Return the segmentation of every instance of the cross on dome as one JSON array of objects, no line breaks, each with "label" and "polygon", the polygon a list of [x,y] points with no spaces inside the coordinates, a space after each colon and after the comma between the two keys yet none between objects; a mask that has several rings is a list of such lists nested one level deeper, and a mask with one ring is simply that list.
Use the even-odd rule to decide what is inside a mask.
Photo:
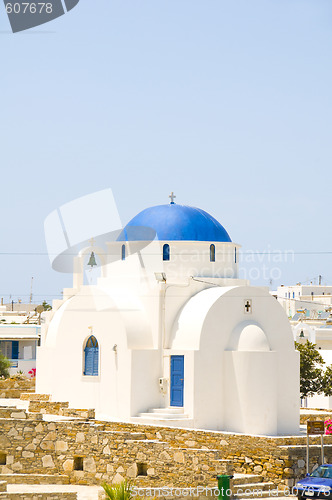
[{"label": "cross on dome", "polygon": [[174,204],[175,203],[174,200],[176,197],[174,194],[173,190],[170,195],[169,196],[169,197],[171,200],[170,204]]}]

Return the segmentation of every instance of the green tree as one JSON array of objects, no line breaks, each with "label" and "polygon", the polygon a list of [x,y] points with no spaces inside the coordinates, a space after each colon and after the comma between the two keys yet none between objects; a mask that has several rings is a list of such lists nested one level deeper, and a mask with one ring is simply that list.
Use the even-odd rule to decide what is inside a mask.
[{"label": "green tree", "polygon": [[332,365],[331,365],[327,367],[324,373],[323,378],[322,384],[323,390],[325,396],[332,396]]},{"label": "green tree", "polygon": [[[316,345],[307,340],[305,344],[295,342],[295,347],[300,353],[300,389],[301,399],[315,394],[324,392],[324,376],[323,366],[325,363],[320,353],[315,349]],[[325,378],[332,375],[332,369]]]},{"label": "green tree", "polygon": [[10,362],[0,351],[0,377],[4,377],[7,378],[11,375],[9,375]]},{"label": "green tree", "polygon": [[44,300],[42,304],[43,308],[44,306],[44,311],[47,311],[52,310],[52,306],[45,301],[47,300]]}]

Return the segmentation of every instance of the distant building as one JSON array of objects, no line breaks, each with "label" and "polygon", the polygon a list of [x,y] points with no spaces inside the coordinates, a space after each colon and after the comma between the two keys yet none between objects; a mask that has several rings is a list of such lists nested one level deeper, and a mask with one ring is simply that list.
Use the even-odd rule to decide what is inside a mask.
[{"label": "distant building", "polygon": [[[327,366],[332,364],[332,286],[314,285],[302,285],[298,284],[293,286],[280,286],[277,291],[276,295],[278,300],[284,308],[289,317],[293,332],[294,340],[298,342],[303,343],[308,340],[316,345]],[[303,403],[305,407],[312,408],[332,409],[332,397],[326,397],[322,394],[307,398]]]},{"label": "distant building", "polygon": [[304,285],[298,284],[291,286],[279,286],[276,293],[276,296],[279,302],[283,307],[288,316],[292,317],[299,311],[306,310],[306,315],[319,315],[319,313],[325,312],[327,308],[332,307],[332,286],[314,285]]},{"label": "distant building", "polygon": [[22,372],[27,375],[30,370],[36,368],[36,348],[39,343],[41,326],[39,324],[39,317],[34,310],[37,306],[32,304],[21,304],[23,303],[13,304],[4,304],[0,306],[0,352],[9,359],[11,363],[10,374],[13,375],[18,372]]}]

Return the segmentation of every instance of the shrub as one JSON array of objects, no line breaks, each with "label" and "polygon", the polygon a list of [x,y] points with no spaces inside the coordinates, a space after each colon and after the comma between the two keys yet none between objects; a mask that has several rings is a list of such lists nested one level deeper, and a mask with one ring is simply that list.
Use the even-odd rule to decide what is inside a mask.
[{"label": "shrub", "polygon": [[10,362],[0,351],[0,377],[9,378],[9,374]]},{"label": "shrub", "polygon": [[131,500],[133,496],[132,493],[132,487],[130,483],[125,480],[117,484],[111,485],[104,483],[101,484],[105,492],[106,496],[107,499],[114,500]]}]

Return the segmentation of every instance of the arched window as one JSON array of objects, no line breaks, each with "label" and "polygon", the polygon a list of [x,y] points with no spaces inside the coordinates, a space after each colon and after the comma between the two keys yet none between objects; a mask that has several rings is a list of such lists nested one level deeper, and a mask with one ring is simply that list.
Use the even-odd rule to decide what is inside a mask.
[{"label": "arched window", "polygon": [[215,262],[215,246],[216,245],[212,244],[210,246],[210,262]]},{"label": "arched window", "polygon": [[126,249],[124,243],[121,248],[121,259],[124,260],[125,260],[126,254]]},{"label": "arched window", "polygon": [[85,360],[84,365],[84,375],[91,376],[98,376],[98,372],[99,350],[98,341],[94,336],[90,336],[87,341],[85,346],[84,353]]},{"label": "arched window", "polygon": [[165,244],[163,247],[163,260],[165,261],[169,261],[170,259],[170,248],[168,244]]}]

